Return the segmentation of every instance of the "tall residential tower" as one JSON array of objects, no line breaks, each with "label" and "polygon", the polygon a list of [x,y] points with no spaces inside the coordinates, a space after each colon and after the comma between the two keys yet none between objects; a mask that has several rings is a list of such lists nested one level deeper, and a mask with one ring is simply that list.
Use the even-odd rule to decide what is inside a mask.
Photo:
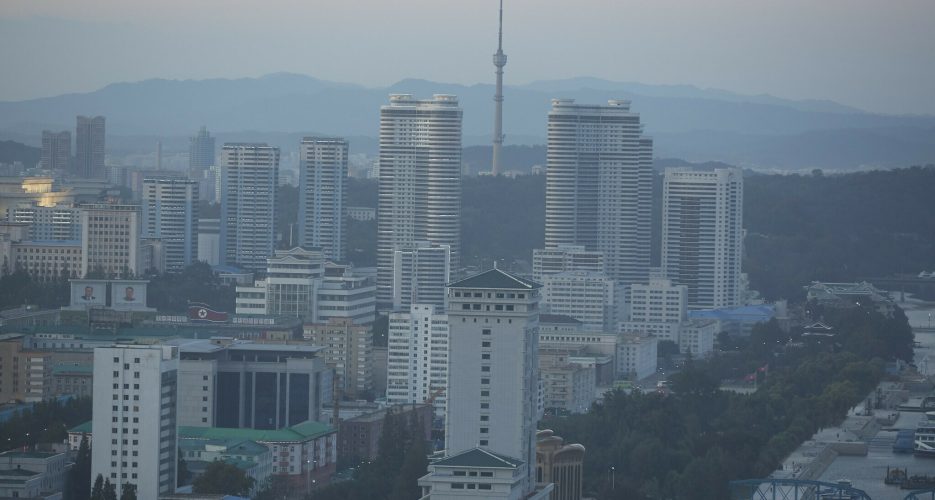
[{"label": "tall residential tower", "polygon": [[197,260],[197,245],[199,205],[199,191],[197,181],[170,177],[148,177],[143,179],[142,190],[142,230],[143,238],[161,240],[165,259],[165,270],[172,272],[179,272]]},{"label": "tall residential tower", "polygon": [[674,169],[667,169],[664,178],[662,244],[662,272],[676,284],[687,286],[687,305],[689,309],[719,308],[741,305],[741,284],[743,180],[739,169],[718,169],[708,172]]},{"label": "tall residential tower", "polygon": [[67,131],[63,131],[57,133],[46,130],[42,131],[41,147],[40,168],[50,170],[54,170],[62,172],[66,171],[71,158],[71,133]]},{"label": "tall residential tower", "polygon": [[557,249],[561,244],[582,245],[588,250],[603,252],[607,275],[613,280],[626,284],[646,281],[650,264],[652,185],[652,140],[643,136],[639,115],[630,111],[628,100],[612,100],[606,105],[580,105],[569,99],[554,99],[548,121],[545,240],[545,249]]},{"label": "tall residential tower", "polygon": [[221,162],[221,259],[223,264],[238,266],[251,271],[263,271],[266,267],[267,259],[273,255],[276,196],[279,167],[280,149],[263,143],[227,143],[222,147]]},{"label": "tall residential tower", "polygon": [[105,150],[105,118],[101,116],[90,117],[78,116],[76,130],[76,161],[73,170],[76,176],[86,178],[96,178],[103,179],[106,173],[104,168]]},{"label": "tall residential tower", "polygon": [[407,94],[390,95],[390,104],[381,107],[380,135],[378,229],[377,251],[378,285],[377,300],[381,307],[389,307],[392,302],[393,257],[396,250],[410,248],[417,240],[450,247],[452,268],[457,270],[460,260],[461,149],[462,111],[455,96],[447,95],[436,95],[430,100],[417,100]]},{"label": "tall residential tower", "polygon": [[345,139],[334,138],[304,137],[300,146],[300,164],[298,234],[298,244],[304,248],[309,249],[314,247],[321,248],[327,258],[336,261],[345,260],[345,225],[344,210],[347,193],[348,153],[348,143]]}]

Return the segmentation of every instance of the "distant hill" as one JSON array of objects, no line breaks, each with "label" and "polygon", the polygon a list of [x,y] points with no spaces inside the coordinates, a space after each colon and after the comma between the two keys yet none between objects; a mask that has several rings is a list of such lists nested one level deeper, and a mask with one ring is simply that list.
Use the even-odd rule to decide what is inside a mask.
[{"label": "distant hill", "polygon": [[[582,103],[600,103],[612,98],[631,99],[633,110],[641,114],[646,133],[656,138],[656,156],[684,158],[693,162],[724,161],[747,167],[788,169],[882,167],[931,162],[935,157],[935,117],[880,115],[828,101],[797,101],[763,95],[752,96],[682,85],[654,85],[614,82],[589,77],[564,80],[544,81],[505,88],[504,126],[507,143],[525,145],[544,144],[547,115],[552,97],[574,98]],[[351,145],[354,152],[375,153],[380,105],[386,104],[388,93],[410,93],[422,98],[438,92],[458,95],[464,110],[463,134],[465,146],[490,144],[494,86],[489,84],[463,85],[408,79],[383,88],[369,88],[351,84],[325,81],[302,75],[279,73],[257,78],[193,80],[157,80],[112,84],[97,91],[16,102],[0,102],[0,138],[37,143],[41,129],[73,130],[77,114],[100,114],[107,117],[108,150],[132,150],[142,143],[148,151],[157,138],[169,138],[163,145],[185,147],[185,138],[204,124],[220,138],[261,136],[287,150],[295,150],[296,138],[306,134],[338,135],[357,138]]]},{"label": "distant hill", "polygon": [[39,148],[31,147],[21,143],[13,141],[0,141],[0,163],[6,163],[11,164],[17,161],[21,162],[27,167],[34,167],[39,161],[41,152]]}]

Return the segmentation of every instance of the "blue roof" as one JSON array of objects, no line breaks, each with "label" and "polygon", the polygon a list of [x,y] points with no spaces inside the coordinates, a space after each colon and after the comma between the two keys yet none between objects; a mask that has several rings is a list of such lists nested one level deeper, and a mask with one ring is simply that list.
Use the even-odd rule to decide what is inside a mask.
[{"label": "blue roof", "polygon": [[775,315],[775,310],[774,306],[766,304],[729,308],[698,310],[688,311],[688,317],[691,319],[713,319],[723,321],[762,322],[770,321]]}]

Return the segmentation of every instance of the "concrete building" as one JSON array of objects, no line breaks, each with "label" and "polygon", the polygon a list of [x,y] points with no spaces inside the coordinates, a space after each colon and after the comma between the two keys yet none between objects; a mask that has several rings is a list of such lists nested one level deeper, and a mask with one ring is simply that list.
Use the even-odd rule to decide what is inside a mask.
[{"label": "concrete building", "polygon": [[127,278],[139,274],[139,249],[141,229],[140,214],[140,207],[136,205],[94,204],[81,205],[81,256],[80,277],[87,276],[90,271],[101,271],[105,276]]},{"label": "concrete building", "polygon": [[38,240],[14,242],[10,246],[10,269],[25,271],[38,281],[51,281],[78,277],[82,267],[82,247],[80,241],[72,240]]},{"label": "concrete building", "polygon": [[604,258],[603,253],[596,251],[587,251],[583,245],[559,244],[555,248],[533,249],[533,279],[542,284],[546,276],[568,271],[585,271],[601,273],[605,273]]},{"label": "concrete building", "polygon": [[143,180],[142,199],[142,237],[162,240],[164,256],[164,267],[167,272],[179,272],[197,260],[199,199],[197,182],[192,180],[161,177],[151,177]]},{"label": "concrete building", "polygon": [[78,116],[76,130],[76,161],[71,171],[76,177],[102,179],[106,178],[105,163],[105,118],[101,116],[90,117]]},{"label": "concrete building", "polygon": [[376,220],[376,209],[371,207],[353,206],[348,206],[346,209],[346,214],[348,218],[355,220],[364,222]]},{"label": "concrete building", "polygon": [[69,461],[66,453],[58,452],[30,451],[7,451],[0,454],[0,498],[47,498],[58,497],[64,487],[65,479]]},{"label": "concrete building", "polygon": [[80,212],[78,208],[62,205],[57,205],[49,207],[43,206],[34,201],[20,203],[12,209],[7,218],[12,222],[29,224],[29,230],[28,239],[41,241],[52,240],[61,240],[72,241],[81,239]]},{"label": "concrete building", "polygon": [[407,312],[401,311],[390,313],[388,320],[388,345],[386,378],[387,382],[386,394],[387,402],[393,404],[432,402],[436,416],[444,419],[447,403],[449,342],[449,329],[448,316],[432,305],[424,304],[413,304]]},{"label": "concrete building", "polygon": [[537,431],[537,451],[536,456],[537,464],[537,482],[541,485],[554,484],[551,500],[581,500],[583,488],[583,462],[586,448],[579,444],[566,444],[564,439],[554,435],[553,431],[549,429]]},{"label": "concrete building", "polygon": [[278,250],[266,260],[266,308],[265,314],[276,316],[291,316],[306,319],[314,317],[315,309],[316,290],[324,273],[325,259],[320,250],[307,250],[297,247],[286,251]]},{"label": "concrete building", "polygon": [[603,273],[588,271],[566,271],[557,274],[545,275],[543,281],[543,309],[549,313],[569,316],[581,322],[581,328],[592,331],[613,331],[616,324],[616,304],[615,283]]},{"label": "concrete building", "polygon": [[197,259],[212,266],[216,266],[220,264],[220,219],[215,219],[199,218],[197,226],[198,227],[197,242]]},{"label": "concrete building", "polygon": [[376,459],[379,451],[379,443],[388,412],[392,412],[394,418],[402,420],[408,426],[413,422],[417,423],[421,433],[421,437],[427,441],[431,440],[431,435],[433,416],[433,407],[429,404],[401,404],[370,412],[347,419],[341,420],[338,435],[338,457],[348,463],[357,463],[357,461],[371,461]]},{"label": "concrete building", "polygon": [[572,413],[586,413],[596,398],[596,370],[594,365],[584,366],[572,361],[573,354],[579,354],[580,350],[550,349],[540,347],[538,353],[540,375],[543,387],[543,407],[548,411],[566,411]]},{"label": "concrete building", "polygon": [[703,309],[739,306],[743,289],[741,285],[743,179],[740,169],[717,169],[707,172],[676,169],[666,169],[663,192],[662,273],[675,284],[687,286],[687,304],[689,309]]},{"label": "concrete building", "polygon": [[393,311],[404,311],[414,304],[430,304],[442,311],[445,307],[445,288],[451,277],[451,251],[449,245],[434,245],[427,242],[417,242],[410,247],[394,251],[393,261]]},{"label": "concrete building", "polygon": [[655,373],[657,368],[657,349],[658,339],[655,337],[630,334],[622,334],[618,337],[616,361],[617,379],[641,380]]},{"label": "concrete building", "polygon": [[180,457],[185,460],[187,468],[193,481],[204,473],[205,469],[214,461],[221,461],[235,466],[242,470],[246,475],[254,480],[254,493],[267,484],[272,475],[272,450],[266,446],[251,440],[233,438],[208,440],[196,439],[179,439],[178,445]]},{"label": "concrete building", "polygon": [[340,318],[347,319],[358,325],[370,325],[376,320],[376,283],[372,276],[348,266],[343,265],[327,264],[325,268],[325,273],[317,290],[314,322],[324,323],[334,318]]},{"label": "concrete building", "polygon": [[93,401],[95,410],[92,422],[94,441],[92,448],[92,479],[100,474],[114,484],[119,496],[125,484],[136,484],[138,498],[152,499],[175,490],[177,457],[176,417],[178,390],[178,349],[172,346],[117,345],[112,347],[101,347],[94,350],[94,378]]},{"label": "concrete building", "polygon": [[26,348],[25,336],[20,334],[1,334],[0,339],[0,404],[19,401],[24,402],[40,402],[53,396],[51,353]]},{"label": "concrete building", "polygon": [[327,367],[321,355],[323,348],[304,344],[261,343],[233,340],[229,338],[216,338],[209,340],[172,340],[180,351],[178,421],[183,426],[267,429],[280,429],[316,419],[323,404],[332,400],[332,370]]},{"label": "concrete building", "polygon": [[69,131],[53,132],[46,130],[42,131],[40,160],[39,167],[44,170],[52,170],[62,172],[67,172],[71,158],[71,134]]},{"label": "concrete building", "polygon": [[[190,137],[189,152],[189,178],[194,179],[203,179],[205,171],[215,165],[215,138],[211,136],[206,127],[202,126],[194,136]],[[213,191],[213,187],[209,190]]]},{"label": "concrete building", "polygon": [[555,249],[561,244],[583,245],[587,250],[603,252],[607,275],[615,281],[625,283],[646,282],[650,265],[652,186],[652,140],[643,136],[639,115],[630,111],[630,102],[623,100],[610,100],[607,105],[580,105],[569,99],[553,99],[548,121],[545,240],[545,249]]},{"label": "concrete building", "polygon": [[254,272],[264,270],[267,258],[272,257],[275,242],[274,231],[277,183],[279,175],[279,165],[280,149],[265,144],[249,143],[228,143],[223,146],[221,156],[221,221],[220,236],[222,252],[221,264],[234,265]]},{"label": "concrete building", "polygon": [[327,365],[335,370],[335,387],[341,391],[341,396],[348,399],[365,399],[368,395],[373,398],[373,332],[370,326],[358,325],[348,318],[332,318],[326,323],[305,324],[303,328],[303,337],[317,346],[323,347],[320,355]]},{"label": "concrete building", "polygon": [[434,498],[437,491],[451,483],[443,469],[467,454],[495,454],[511,464],[509,476],[519,481],[510,488],[521,495],[534,495],[536,491],[535,470],[535,436],[538,417],[539,378],[537,356],[538,347],[539,285],[495,269],[450,284],[448,290],[449,348],[449,376],[446,427],[447,458],[435,464],[419,484],[429,488]]},{"label": "concrete building", "polygon": [[634,284],[630,286],[628,304],[628,319],[620,324],[619,331],[624,333],[631,332],[639,332],[653,335],[661,340],[669,340],[679,345],[681,326],[687,319],[687,285],[673,285],[671,280],[659,278],[651,278],[648,284]]},{"label": "concrete building", "polygon": [[66,362],[64,363],[56,363],[52,368],[53,390],[53,394],[57,396],[72,395],[78,397],[89,397],[92,395],[93,383],[93,365],[90,363]]},{"label": "concrete building", "polygon": [[720,331],[719,324],[716,320],[708,319],[693,319],[687,321],[681,325],[678,344],[681,353],[690,354],[696,358],[701,358],[710,356],[714,351],[715,339]]},{"label": "concrete building", "polygon": [[390,104],[382,106],[380,112],[379,195],[377,253],[377,301],[382,309],[392,304],[392,267],[394,252],[419,240],[450,247],[452,268],[458,269],[460,259],[461,148],[461,133],[462,111],[455,96],[447,95],[436,95],[430,100],[417,100],[407,94],[392,94]]},{"label": "concrete building", "polygon": [[338,138],[306,137],[301,140],[299,151],[299,191],[298,244],[305,248],[320,248],[328,259],[342,262],[346,256],[346,235],[344,213],[347,194],[348,154],[348,141]]}]

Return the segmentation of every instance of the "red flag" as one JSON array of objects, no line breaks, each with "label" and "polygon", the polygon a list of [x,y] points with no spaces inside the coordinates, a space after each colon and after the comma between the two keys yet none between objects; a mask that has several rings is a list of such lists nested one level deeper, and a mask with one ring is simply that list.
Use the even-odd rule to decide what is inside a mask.
[{"label": "red flag", "polygon": [[228,313],[216,311],[203,304],[194,303],[189,305],[188,312],[188,318],[193,321],[220,322],[228,322]]}]

